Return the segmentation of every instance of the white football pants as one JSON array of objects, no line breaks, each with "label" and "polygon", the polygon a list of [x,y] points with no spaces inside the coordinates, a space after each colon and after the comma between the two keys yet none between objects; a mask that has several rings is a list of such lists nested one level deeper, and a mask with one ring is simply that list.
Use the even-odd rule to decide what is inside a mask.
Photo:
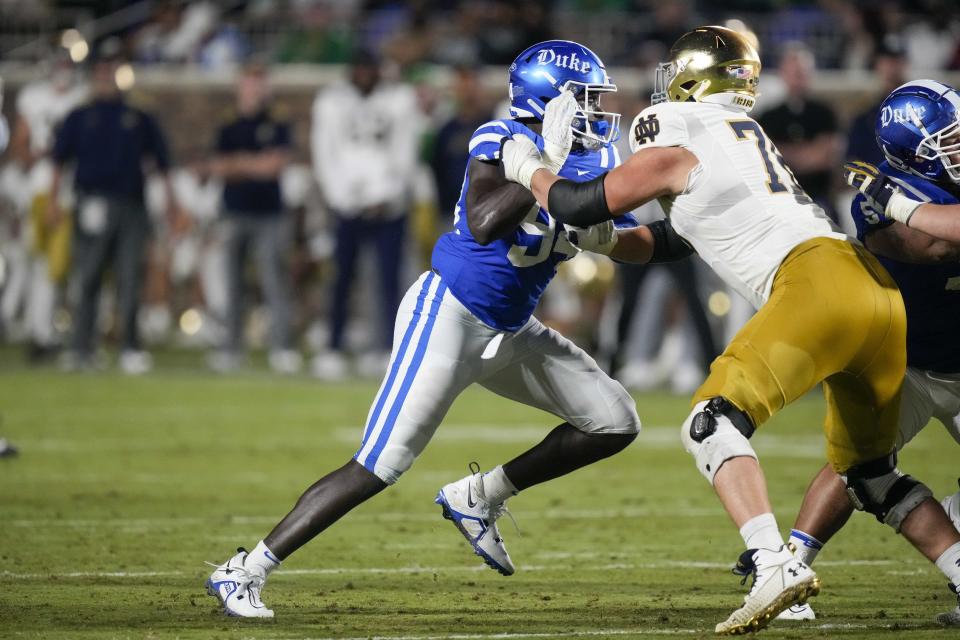
[{"label": "white football pants", "polygon": [[408,469],[430,440],[455,398],[474,381],[499,395],[547,411],[587,433],[629,434],[639,432],[640,422],[633,399],[619,383],[604,373],[586,352],[533,317],[517,332],[502,332],[481,322],[453,296],[438,274],[426,272],[409,288],[398,309],[390,366],[370,410],[361,446],[354,458],[383,481],[392,484]]},{"label": "white football pants", "polygon": [[897,451],[914,437],[934,418],[941,422],[953,438],[960,444],[960,374],[943,374],[907,367],[902,393],[899,431],[897,439]]}]

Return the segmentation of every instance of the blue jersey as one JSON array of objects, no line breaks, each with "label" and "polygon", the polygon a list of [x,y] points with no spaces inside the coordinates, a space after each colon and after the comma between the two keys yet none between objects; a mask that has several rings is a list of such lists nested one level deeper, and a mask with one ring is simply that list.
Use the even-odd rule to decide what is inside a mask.
[{"label": "blue jersey", "polygon": [[[898,284],[905,303],[908,324],[907,337],[907,357],[909,366],[942,373],[960,373],[960,333],[957,326],[957,319],[960,315],[960,263],[932,264],[912,264],[877,256]],[[934,183],[917,176],[901,172],[884,162],[879,165],[880,170],[894,179],[908,197],[938,204],[958,204],[960,199]],[[862,195],[858,195],[852,205],[852,216],[856,225],[858,238],[863,241],[870,232],[894,223],[867,204]]]},{"label": "blue jersey", "polygon": [[[521,224],[507,237],[482,245],[473,238],[468,227],[466,196],[469,186],[470,174],[468,165],[454,215],[454,229],[439,239],[433,251],[432,266],[439,273],[454,296],[482,322],[498,330],[517,331],[528,321],[546,287],[554,276],[560,263],[576,255],[577,250],[567,241],[563,226],[550,216],[545,209],[534,206]],[[522,133],[533,140],[542,152],[544,143],[541,137],[519,122],[506,119],[487,122],[475,131],[469,143],[469,155],[482,161],[497,161],[503,138]],[[571,152],[559,175],[578,182],[587,181],[607,172],[619,163],[619,156],[613,145],[609,144],[597,151],[578,150]]]}]

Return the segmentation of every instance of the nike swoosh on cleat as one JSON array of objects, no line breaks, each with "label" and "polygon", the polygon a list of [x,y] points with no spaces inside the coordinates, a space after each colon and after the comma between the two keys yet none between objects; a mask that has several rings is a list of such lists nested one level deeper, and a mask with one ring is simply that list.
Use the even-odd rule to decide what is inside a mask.
[{"label": "nike swoosh on cleat", "polygon": [[473,508],[478,504],[473,500],[472,495],[472,484],[468,484],[468,492],[467,501],[468,507]]}]

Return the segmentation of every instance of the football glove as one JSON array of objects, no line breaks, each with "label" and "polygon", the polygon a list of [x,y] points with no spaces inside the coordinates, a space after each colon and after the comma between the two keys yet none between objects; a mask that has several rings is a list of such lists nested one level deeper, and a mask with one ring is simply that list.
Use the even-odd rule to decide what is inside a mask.
[{"label": "football glove", "polygon": [[545,163],[536,144],[528,137],[522,134],[518,134],[510,138],[506,138],[501,142],[500,157],[506,179],[520,184],[529,189],[533,174],[540,169],[550,169]]},{"label": "football glove", "polygon": [[550,100],[546,105],[541,134],[544,140],[543,161],[554,175],[559,173],[566,160],[573,143],[573,131],[572,124],[579,106],[571,91],[563,88],[558,96]]},{"label": "football glove", "polygon": [[569,226],[565,227],[567,237],[570,243],[581,251],[587,251],[605,255],[609,255],[614,249],[618,240],[618,234],[613,221],[610,220],[584,228]]},{"label": "football glove", "polygon": [[889,177],[879,171],[875,165],[860,161],[852,161],[844,165],[843,170],[845,181],[865,196],[869,203],[882,212],[885,216],[909,226],[909,221],[916,210],[923,203],[906,197]]}]

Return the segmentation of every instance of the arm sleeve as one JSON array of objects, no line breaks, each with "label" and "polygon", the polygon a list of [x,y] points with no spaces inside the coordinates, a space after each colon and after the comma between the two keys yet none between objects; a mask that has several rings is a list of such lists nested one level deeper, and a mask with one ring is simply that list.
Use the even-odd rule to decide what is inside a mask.
[{"label": "arm sleeve", "polygon": [[649,263],[659,263],[676,261],[688,257],[694,253],[693,248],[681,237],[676,232],[668,219],[661,219],[647,225],[654,237],[654,249]]}]

